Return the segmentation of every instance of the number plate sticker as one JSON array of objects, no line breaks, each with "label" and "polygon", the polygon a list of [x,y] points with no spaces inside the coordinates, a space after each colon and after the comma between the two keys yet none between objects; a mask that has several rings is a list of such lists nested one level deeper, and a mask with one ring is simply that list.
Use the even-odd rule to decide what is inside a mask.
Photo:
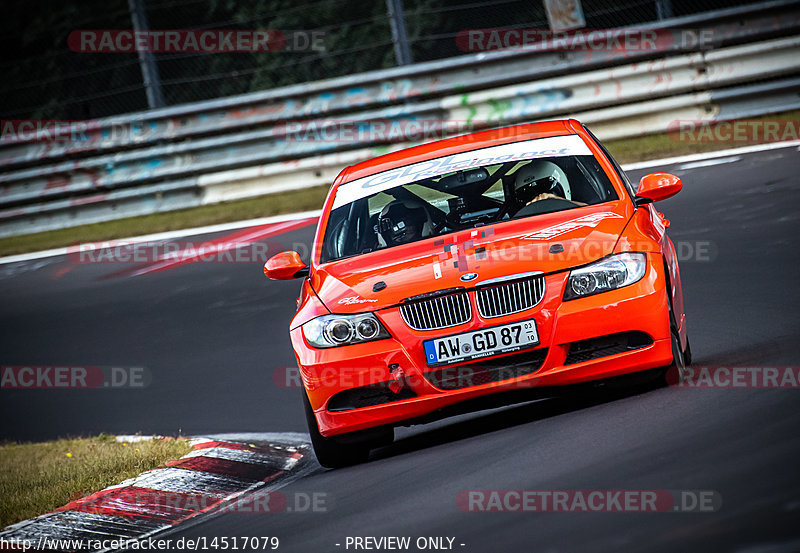
[{"label": "number plate sticker", "polygon": [[517,351],[539,345],[539,340],[535,319],[486,328],[423,342],[427,365],[436,366],[449,364],[493,356]]}]

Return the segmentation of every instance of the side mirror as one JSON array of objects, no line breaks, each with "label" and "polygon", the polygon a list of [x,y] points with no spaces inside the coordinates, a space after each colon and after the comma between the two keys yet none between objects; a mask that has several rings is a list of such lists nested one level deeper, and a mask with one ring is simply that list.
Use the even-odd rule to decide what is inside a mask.
[{"label": "side mirror", "polygon": [[675,195],[682,189],[682,182],[680,178],[669,173],[651,173],[642,177],[640,181],[638,190],[634,199],[637,206],[652,202],[660,201]]},{"label": "side mirror", "polygon": [[294,251],[284,251],[270,258],[264,265],[264,272],[267,277],[274,280],[288,280],[308,276],[309,272],[309,268],[303,263],[298,253]]}]

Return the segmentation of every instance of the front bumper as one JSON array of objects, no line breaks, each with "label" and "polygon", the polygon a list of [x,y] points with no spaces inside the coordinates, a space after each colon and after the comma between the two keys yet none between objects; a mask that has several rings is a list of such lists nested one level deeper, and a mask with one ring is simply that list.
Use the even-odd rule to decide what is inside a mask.
[{"label": "front bumper", "polygon": [[[436,331],[414,331],[404,323],[397,307],[375,312],[392,335],[390,339],[323,350],[309,347],[300,328],[293,329],[291,336],[303,381],[322,434],[328,436],[417,419],[464,401],[504,391],[576,384],[668,365],[672,359],[667,299],[663,269],[650,253],[647,272],[640,281],[624,288],[566,302],[562,300],[568,272],[546,276],[546,291],[543,300],[533,308],[511,315],[484,320],[477,313],[473,294],[473,317],[469,323]],[[500,378],[486,378],[487,359],[452,365],[445,368],[452,375],[468,375],[454,386],[445,386],[434,375],[438,370],[427,367],[422,342],[428,339],[528,319],[536,320],[540,344],[533,349],[491,358],[488,362],[494,365],[502,364],[504,359],[512,366],[522,360],[521,369],[495,372]],[[635,349],[605,350],[610,353],[593,357],[568,356],[571,344],[593,338],[631,333],[648,338]],[[356,389],[368,390],[375,397],[389,393],[390,402],[355,408],[342,408],[341,393]],[[380,388],[392,379],[391,370],[398,367],[405,373],[404,388],[397,395]]]}]

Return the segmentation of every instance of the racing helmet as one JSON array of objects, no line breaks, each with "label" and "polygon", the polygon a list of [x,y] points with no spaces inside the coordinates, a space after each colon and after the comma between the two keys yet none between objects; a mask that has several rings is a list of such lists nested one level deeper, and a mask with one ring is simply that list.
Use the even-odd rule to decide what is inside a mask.
[{"label": "racing helmet", "polygon": [[534,160],[517,170],[515,185],[515,193],[524,195],[527,202],[543,193],[550,193],[571,201],[571,189],[566,175],[562,169],[553,162],[542,160]]},{"label": "racing helmet", "polygon": [[413,201],[395,200],[386,205],[382,210],[377,221],[377,230],[387,245],[396,245],[406,243],[424,237],[429,229],[429,216],[427,210],[418,202]]}]

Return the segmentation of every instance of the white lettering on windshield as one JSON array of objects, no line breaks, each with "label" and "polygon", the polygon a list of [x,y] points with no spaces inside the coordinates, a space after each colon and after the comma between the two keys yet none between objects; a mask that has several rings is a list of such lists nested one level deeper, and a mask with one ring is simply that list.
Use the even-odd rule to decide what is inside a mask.
[{"label": "white lettering on windshield", "polygon": [[334,209],[371,195],[413,182],[465,169],[502,163],[546,157],[592,155],[588,147],[578,135],[565,135],[523,141],[464,152],[393,169],[342,184],[338,187],[333,206]]}]

